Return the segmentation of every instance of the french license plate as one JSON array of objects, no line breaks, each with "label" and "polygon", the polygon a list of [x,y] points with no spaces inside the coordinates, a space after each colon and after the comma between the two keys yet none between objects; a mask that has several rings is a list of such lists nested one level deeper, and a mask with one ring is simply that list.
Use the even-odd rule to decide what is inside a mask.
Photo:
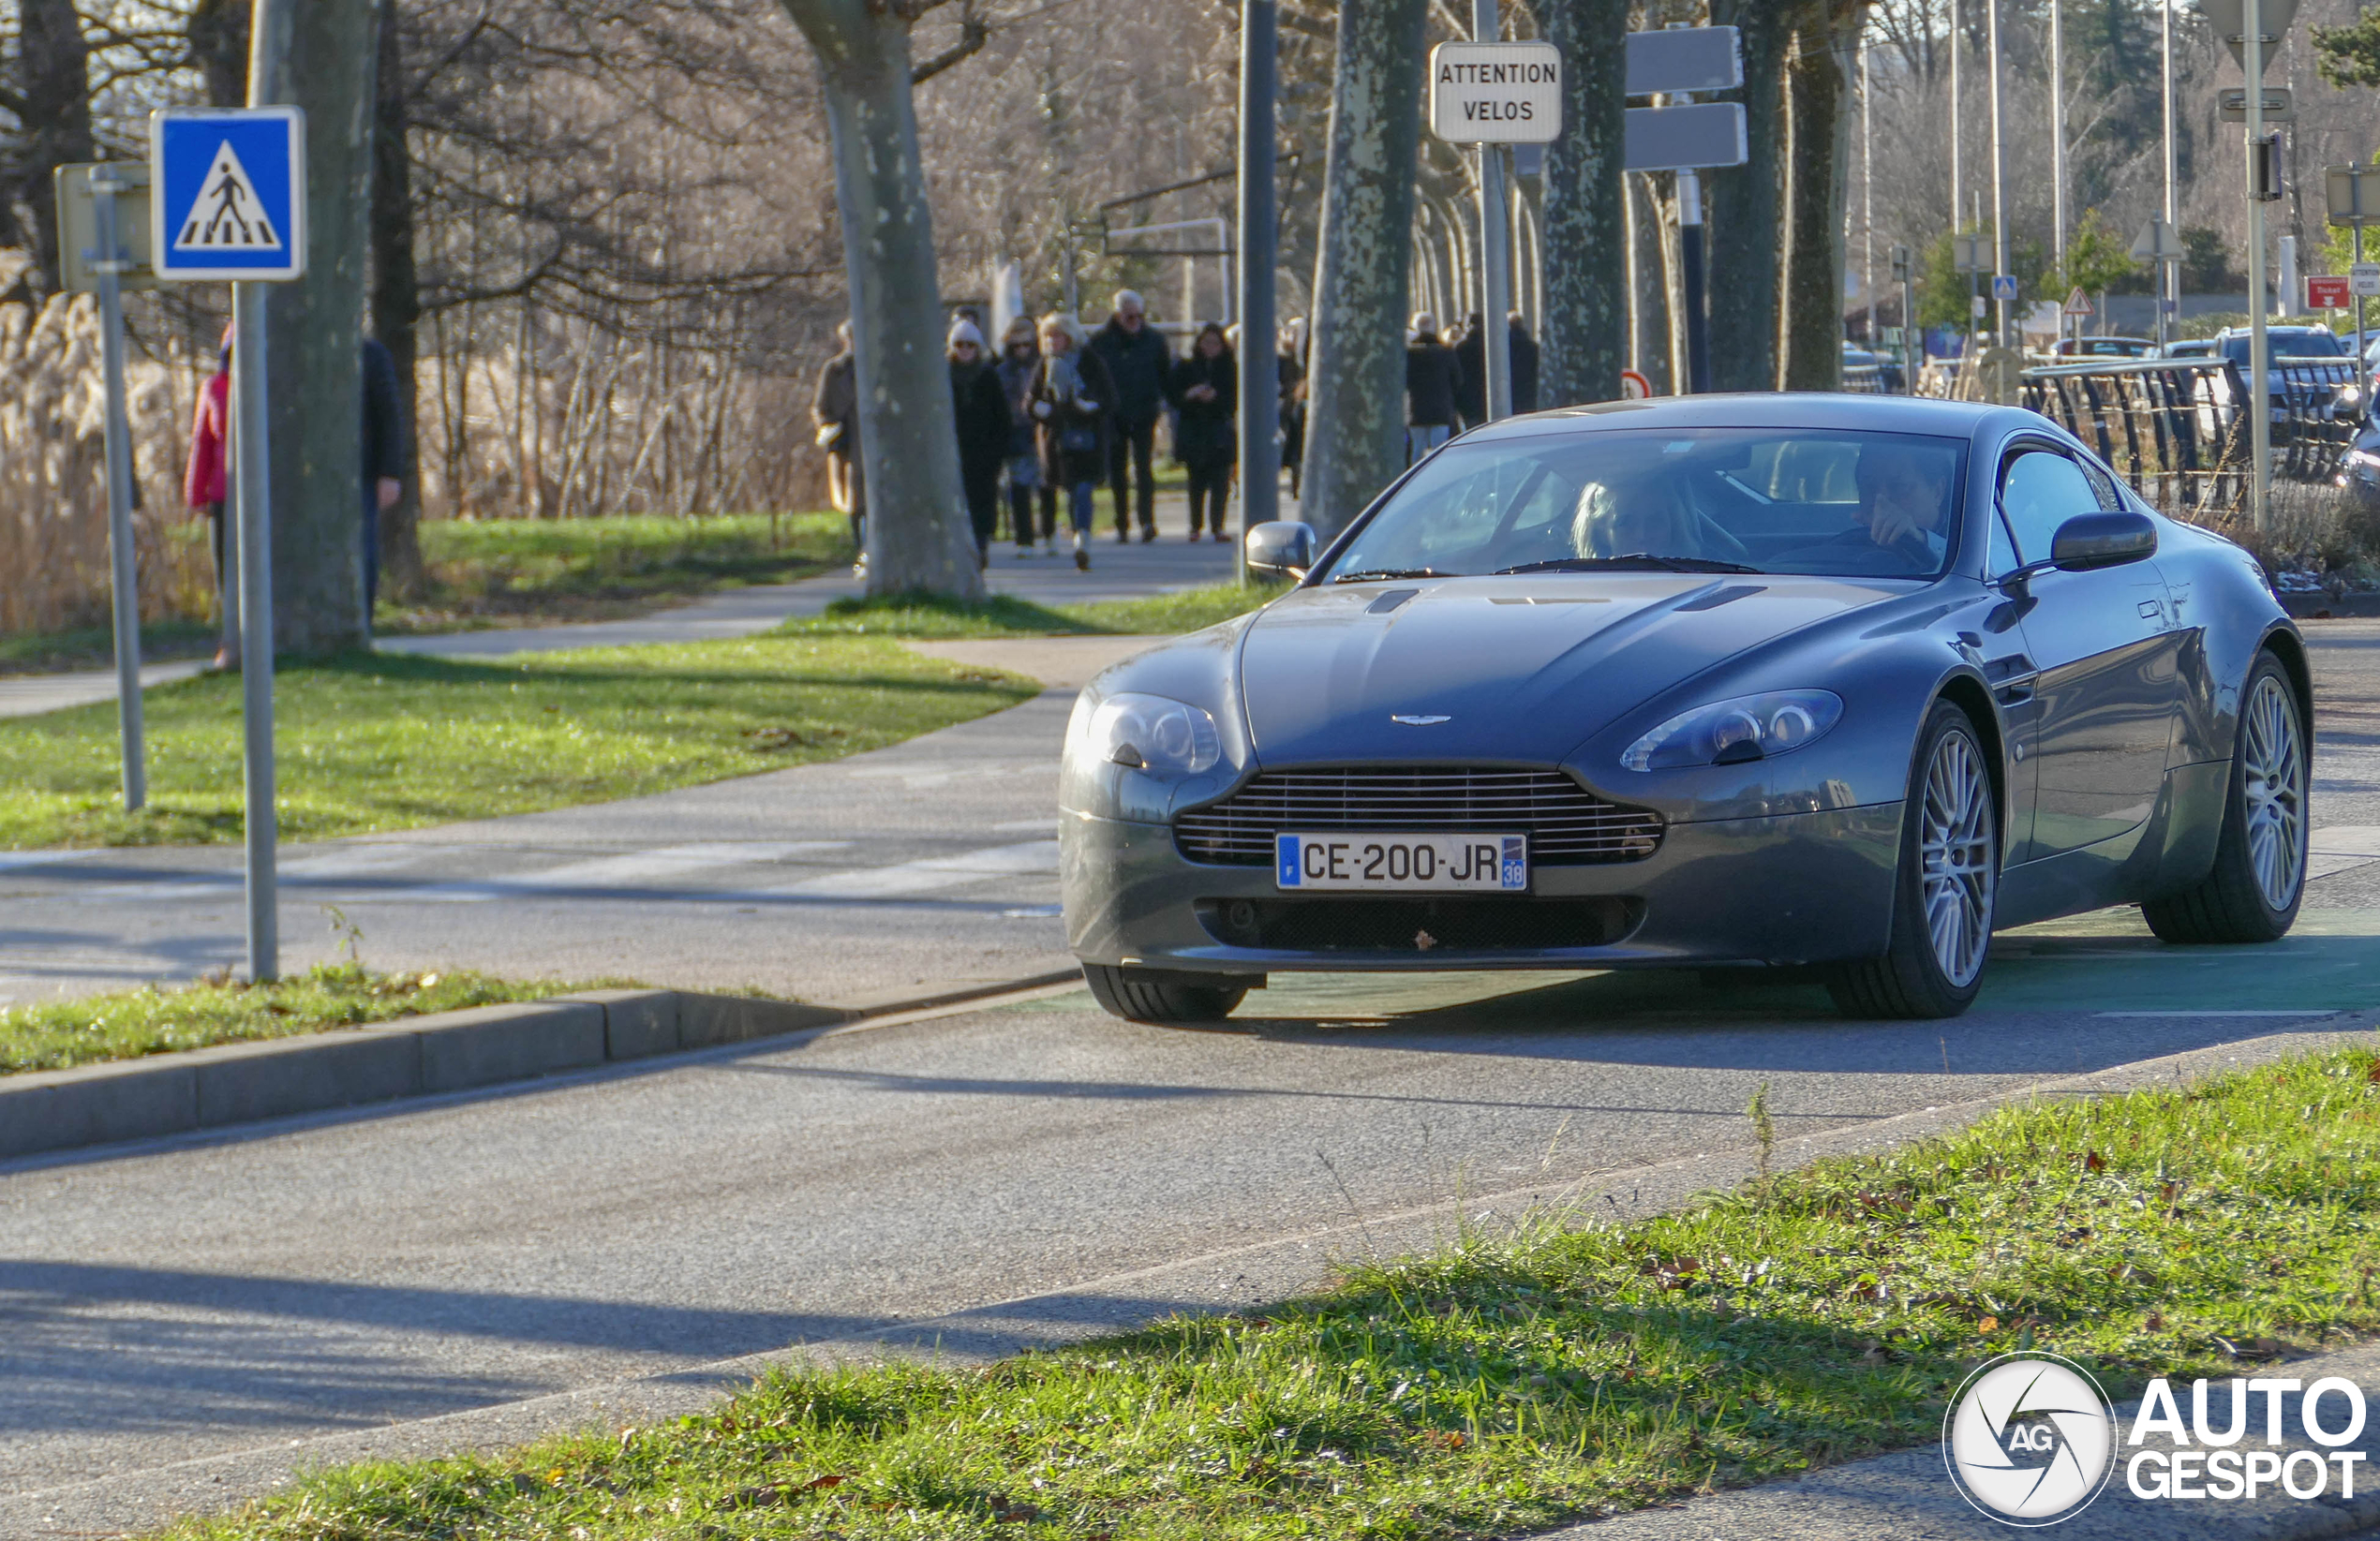
[{"label": "french license plate", "polygon": [[1277,834],[1276,835],[1276,885],[1283,890],[1356,890],[1526,893],[1529,882],[1526,836],[1484,834]]}]

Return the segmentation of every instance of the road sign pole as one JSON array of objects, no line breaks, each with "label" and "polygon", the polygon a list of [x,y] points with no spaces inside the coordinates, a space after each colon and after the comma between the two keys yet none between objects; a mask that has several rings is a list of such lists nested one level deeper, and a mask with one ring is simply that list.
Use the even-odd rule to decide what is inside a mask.
[{"label": "road sign pole", "polygon": [[[2005,149],[2002,114],[2003,53],[2001,32],[2002,0],[1988,0],[1989,81],[1989,111],[1992,162],[1991,171],[1996,278],[2011,274],[2011,252],[2005,204]],[[1996,283],[1995,295],[1997,341],[2002,347],[2016,347],[2009,302],[2000,296]]]},{"label": "road sign pole", "polygon": [[[1483,355],[1487,375],[1483,397],[1490,422],[1511,415],[1509,323],[1505,319],[1510,308],[1509,232],[1504,145],[1485,142],[1480,146],[1480,211],[1481,227]],[[1475,41],[1495,42],[1501,37],[1497,0],[1474,0],[1472,20]]]},{"label": "road sign pole", "polygon": [[1675,192],[1678,205],[1683,306],[1685,314],[1688,393],[1706,393],[1712,389],[1706,294],[1705,230],[1699,173],[1689,169],[1676,171]]},{"label": "road sign pole", "polygon": [[2266,216],[2258,173],[2262,146],[2263,124],[2261,79],[2265,61],[2262,33],[2261,0],[2244,0],[2242,10],[2242,59],[2245,86],[2244,172],[2248,202],[2249,278],[2251,316],[2249,404],[2243,404],[2251,418],[2251,511],[2253,527],[2261,540],[2268,526],[2268,482],[2270,437],[2266,286]]},{"label": "road sign pole", "polygon": [[145,805],[145,768],[138,576],[131,507],[133,467],[126,399],[126,369],[122,296],[123,245],[119,238],[117,195],[126,185],[103,166],[90,177],[98,256],[94,265],[103,331],[104,445],[107,470],[115,663],[117,674],[123,802],[126,812],[139,811]]},{"label": "road sign pole", "polygon": [[1243,0],[1239,156],[1239,230],[1242,346],[1238,361],[1241,492],[1242,540],[1235,543],[1235,570],[1240,582],[1246,583],[1245,530],[1278,518],[1279,445],[1279,363],[1275,304],[1278,216],[1274,179],[1278,0]]},{"label": "road sign pole", "polygon": [[250,281],[233,284],[234,340],[233,366],[235,456],[233,476],[238,525],[238,583],[241,603],[248,978],[255,983],[277,978],[276,813],[274,720],[274,642],[270,542],[271,538],[266,320],[269,284]]},{"label": "road sign pole", "polygon": [[[2365,333],[2365,299],[2351,289],[2349,298],[2354,310],[2357,337],[2356,353],[2358,384],[2368,390],[2370,376],[2363,363],[2366,346]],[[2359,216],[2351,229],[2352,264],[2359,267],[2364,261],[2363,236],[2363,221]]]}]

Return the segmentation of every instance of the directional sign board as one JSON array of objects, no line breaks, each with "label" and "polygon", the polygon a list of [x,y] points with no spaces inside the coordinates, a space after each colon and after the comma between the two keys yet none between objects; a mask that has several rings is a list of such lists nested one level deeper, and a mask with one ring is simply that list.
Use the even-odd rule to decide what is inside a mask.
[{"label": "directional sign board", "polygon": [[1991,283],[1991,295],[1994,301],[2015,302],[2018,297],[2017,280],[2013,275],[2000,274],[1993,277]]},{"label": "directional sign board", "polygon": [[2304,281],[2308,310],[2347,309],[2351,301],[2351,279],[2344,275],[2307,275]]},{"label": "directional sign board", "polygon": [[2349,279],[2351,293],[2357,297],[2380,297],[2380,263],[2360,263],[2351,266]]},{"label": "directional sign board", "polygon": [[274,107],[235,111],[162,110],[151,114],[152,258],[157,277],[174,281],[296,280],[305,271],[305,224],[303,113],[296,108]]},{"label": "directional sign board", "polygon": [[1625,41],[1625,96],[1637,96],[1671,93],[1724,91],[1740,87],[1743,81],[1738,29],[1731,26],[1682,26],[1628,33]]},{"label": "directional sign board", "polygon": [[1559,137],[1562,124],[1562,58],[1554,45],[1540,41],[1511,42],[1448,42],[1434,48],[1430,61],[1432,129],[1440,140],[1461,143],[1549,143]]},{"label": "directional sign board", "polygon": [[[151,220],[148,204],[149,167],[142,162],[131,161],[59,166],[54,172],[59,226],[59,256],[63,289],[76,292],[97,292],[98,272],[94,263],[112,258],[120,262],[119,284],[126,290],[154,288],[149,248]],[[117,252],[109,255],[98,250],[97,219],[92,183],[94,175],[104,172],[117,183]]]},{"label": "directional sign board", "polygon": [[1724,102],[1626,110],[1624,170],[1634,171],[1695,170],[1745,164],[1748,155],[1747,122],[1743,103]]},{"label": "directional sign board", "polygon": [[[2244,0],[2201,0],[2200,9],[2225,42],[2235,60],[2244,66]],[[2259,64],[2268,67],[2282,37],[2288,30],[2298,7],[2298,0],[2262,0],[2259,8],[2259,31],[2264,40]]]}]

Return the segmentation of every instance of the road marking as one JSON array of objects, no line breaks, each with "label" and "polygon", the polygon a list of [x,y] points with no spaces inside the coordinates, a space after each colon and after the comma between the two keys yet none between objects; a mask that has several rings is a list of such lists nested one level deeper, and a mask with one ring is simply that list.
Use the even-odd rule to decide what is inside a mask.
[{"label": "road marking", "polygon": [[2179,1009],[2166,1011],[2105,1011],[2094,1014],[2101,1018],[2140,1018],[2162,1019],[2194,1018],[2307,1018],[2339,1015],[2337,1010],[2313,1009],[2233,1009],[2227,1010]]},{"label": "road marking", "polygon": [[766,864],[791,856],[846,849],[852,842],[838,839],[780,842],[698,842],[587,860],[531,873],[393,889],[363,896],[404,902],[483,902],[495,898],[647,890],[667,886],[699,872]]},{"label": "road marking", "polygon": [[906,896],[962,885],[994,877],[1052,872],[1058,868],[1059,845],[1053,838],[991,848],[953,856],[924,859],[892,866],[830,873],[765,892],[771,897],[869,899]]}]

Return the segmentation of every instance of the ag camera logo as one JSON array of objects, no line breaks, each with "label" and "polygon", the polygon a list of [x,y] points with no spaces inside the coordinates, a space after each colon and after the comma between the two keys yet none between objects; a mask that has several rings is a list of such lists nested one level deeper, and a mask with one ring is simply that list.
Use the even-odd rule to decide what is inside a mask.
[{"label": "ag camera logo", "polygon": [[2102,1492],[2114,1468],[2116,1430],[2112,1407],[2095,1381],[2078,1366],[2054,1355],[2011,1354],[1986,1363],[1963,1384],[1945,1418],[1943,1441],[1945,1463],[1960,1493],[1984,1515],[2011,1525],[2030,1528],[2055,1524],[2079,1512]]}]

